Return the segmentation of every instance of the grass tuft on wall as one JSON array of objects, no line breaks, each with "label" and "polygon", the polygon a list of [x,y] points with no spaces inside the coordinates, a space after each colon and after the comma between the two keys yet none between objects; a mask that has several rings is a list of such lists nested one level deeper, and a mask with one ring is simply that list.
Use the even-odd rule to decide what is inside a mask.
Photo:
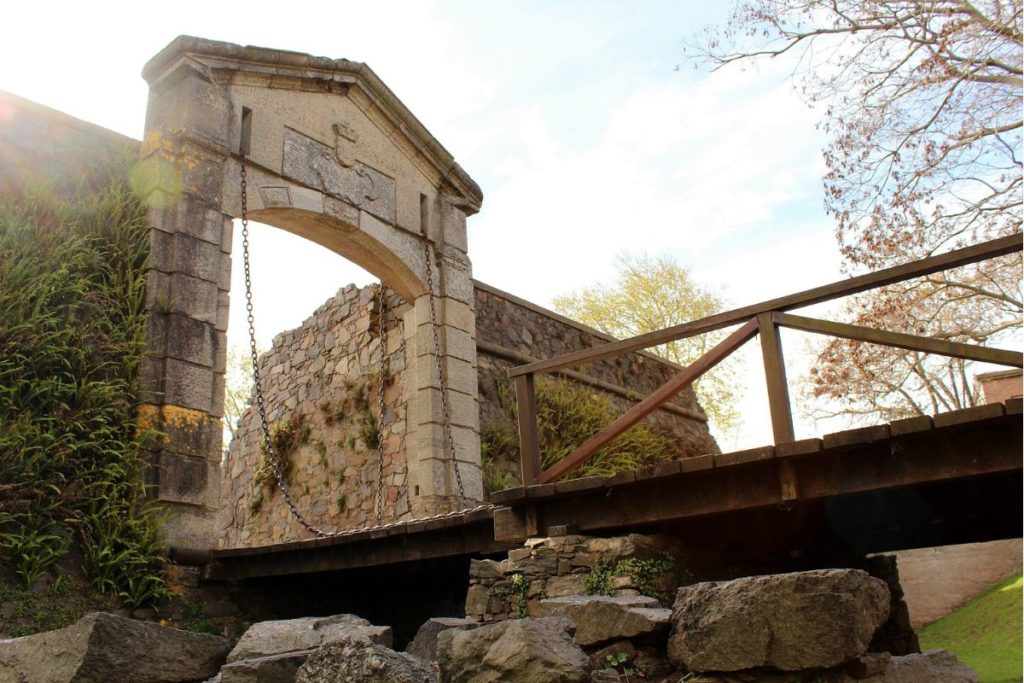
[{"label": "grass tuft on wall", "polygon": [[143,311],[148,246],[143,203],[127,185],[129,160],[92,169],[76,179],[24,184],[12,179],[0,185],[0,560],[28,589],[75,546],[82,552],[84,570],[97,588],[133,606],[149,604],[165,595],[154,509],[148,504],[142,476],[146,464],[145,447],[152,434],[137,433],[137,377],[144,346],[145,322]]}]

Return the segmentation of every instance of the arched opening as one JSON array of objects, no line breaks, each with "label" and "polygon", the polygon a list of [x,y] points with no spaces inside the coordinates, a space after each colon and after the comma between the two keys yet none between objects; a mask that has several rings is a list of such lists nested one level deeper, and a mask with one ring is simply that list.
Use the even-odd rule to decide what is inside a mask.
[{"label": "arched opening", "polygon": [[[383,306],[376,277],[338,253],[344,246],[329,249],[296,233],[316,234],[317,230],[283,229],[253,221],[249,225],[250,261],[262,394],[273,443],[281,468],[283,481],[303,518],[328,533],[410,518],[412,509],[407,462],[408,405],[404,327],[404,316],[410,304],[389,287],[384,290]],[[234,221],[235,262],[231,281],[234,304],[229,317],[224,397],[225,443],[220,475],[219,543],[226,547],[252,546],[301,539],[305,533],[282,500],[276,476],[266,457],[259,414],[254,406],[240,221]],[[306,212],[291,212],[298,226],[308,226]]]}]

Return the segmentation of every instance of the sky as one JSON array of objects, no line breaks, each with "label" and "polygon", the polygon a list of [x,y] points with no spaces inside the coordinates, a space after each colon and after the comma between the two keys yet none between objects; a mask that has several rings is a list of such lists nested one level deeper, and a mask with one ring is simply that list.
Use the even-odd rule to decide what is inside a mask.
[{"label": "sky", "polygon": [[[615,278],[614,257],[623,250],[670,256],[689,269],[700,284],[719,291],[732,308],[842,278],[832,222],[822,209],[823,135],[815,126],[821,116],[798,97],[789,79],[791,64],[772,63],[711,73],[684,60],[683,47],[702,27],[726,21],[729,3],[685,0],[472,2],[463,0],[290,2],[71,3],[7,3],[0,26],[0,88],[138,139],[143,135],[147,87],[140,74],[145,62],[179,34],[366,62],[484,189],[483,209],[469,220],[469,253],[477,279],[547,307],[556,295]],[[254,293],[260,346],[267,347],[275,333],[294,327],[347,282],[368,283],[375,278],[328,251],[270,227],[253,226]],[[746,354],[749,378],[742,431],[722,446],[743,447],[767,443],[770,437],[759,355],[754,348]],[[783,340],[793,376],[810,362],[804,338],[787,332]],[[234,305],[228,344],[245,345],[244,309]],[[236,304],[241,300],[240,257],[236,253],[232,287]],[[798,420],[798,437],[821,431],[810,421]]]}]

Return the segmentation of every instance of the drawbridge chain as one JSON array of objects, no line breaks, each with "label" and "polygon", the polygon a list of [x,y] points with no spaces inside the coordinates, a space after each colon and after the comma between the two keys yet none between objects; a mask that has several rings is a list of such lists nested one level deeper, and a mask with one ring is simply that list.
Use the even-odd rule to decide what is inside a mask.
[{"label": "drawbridge chain", "polygon": [[[379,413],[377,429],[378,451],[378,463],[375,506],[376,528],[386,529],[413,521],[425,521],[452,517],[471,512],[494,508],[486,504],[467,509],[463,482],[458,466],[451,426],[447,387],[442,367],[436,310],[433,292],[432,256],[429,242],[424,239],[424,249],[435,362],[440,389],[443,427],[447,443],[449,456],[457,485],[460,509],[413,520],[399,521],[383,524],[384,498],[383,493],[385,437],[385,388],[389,366],[387,354],[386,297],[383,282],[378,287],[378,338],[380,346],[378,405]],[[363,529],[327,531],[311,523],[301,512],[291,495],[271,436],[261,382],[256,341],[249,242],[246,159],[244,154],[240,156],[241,172],[241,218],[246,307],[255,398],[264,449],[274,474],[276,488],[280,491],[291,514],[307,532],[320,538],[337,537],[361,533]]]}]

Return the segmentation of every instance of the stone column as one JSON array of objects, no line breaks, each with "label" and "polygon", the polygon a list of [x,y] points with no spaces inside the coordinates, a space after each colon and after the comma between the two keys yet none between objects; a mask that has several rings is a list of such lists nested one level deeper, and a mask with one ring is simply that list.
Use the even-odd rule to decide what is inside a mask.
[{"label": "stone column", "polygon": [[140,409],[140,424],[163,433],[153,453],[150,477],[156,498],[170,509],[164,531],[165,541],[175,547],[201,549],[214,547],[213,522],[219,490],[219,464],[222,446],[222,423],[232,222],[220,211],[223,164],[226,158],[230,105],[222,89],[197,70],[184,64],[151,84],[145,138],[134,180],[151,202],[148,216],[151,253],[145,306],[148,318],[147,347],[141,370],[143,404]]},{"label": "stone column", "polygon": [[426,230],[427,235],[435,234],[432,241],[434,285],[433,291],[441,369],[447,389],[452,439],[463,487],[464,501],[459,501],[458,482],[452,465],[449,445],[445,434],[429,297],[424,295],[417,298],[405,322],[406,345],[412,369],[410,437],[406,442],[414,457],[410,459],[410,492],[414,516],[429,515],[478,504],[483,498],[480,452],[474,297],[470,262],[465,250],[465,213],[442,196],[437,201],[439,230]]}]

